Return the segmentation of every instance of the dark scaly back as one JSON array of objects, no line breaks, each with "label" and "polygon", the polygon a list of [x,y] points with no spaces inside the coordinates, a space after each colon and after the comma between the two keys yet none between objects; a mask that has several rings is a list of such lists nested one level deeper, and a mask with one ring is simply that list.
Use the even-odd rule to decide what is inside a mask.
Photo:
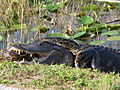
[{"label": "dark scaly back", "polygon": [[102,46],[98,46],[94,48],[97,50],[98,49],[105,50],[109,52],[118,53],[120,53],[119,50],[120,49],[115,49],[107,47]]},{"label": "dark scaly back", "polygon": [[120,53],[120,49],[115,49],[111,48],[98,45],[85,45],[81,47],[82,52],[83,51],[88,49],[91,48],[97,49],[106,50],[110,52],[116,53]]},{"label": "dark scaly back", "polygon": [[107,49],[108,51],[115,52],[119,53],[120,51],[120,50],[118,50],[106,47],[97,45],[85,45],[77,43],[75,40],[67,39],[60,37],[46,37],[39,40],[45,41],[49,41],[56,44],[65,48],[71,52],[75,55],[80,51],[83,51],[90,48],[96,48],[103,49]]},{"label": "dark scaly back", "polygon": [[83,45],[79,44],[75,41],[70,39],[67,39],[59,37],[46,37],[39,40],[48,41],[49,41],[53,43],[57,44],[65,48],[74,54],[76,54],[80,49]]},{"label": "dark scaly back", "polygon": [[[90,64],[91,63],[92,69],[93,68],[95,68],[100,70],[103,71],[107,72],[112,71],[116,71],[116,72],[120,71],[120,54],[118,50],[106,47],[100,46],[94,46],[92,47],[87,49],[82,52],[81,51],[82,57],[79,61],[80,62],[84,63],[83,65],[85,64],[86,66]],[[91,62],[90,63],[89,63],[87,62]],[[82,65],[81,63],[80,66]]]}]

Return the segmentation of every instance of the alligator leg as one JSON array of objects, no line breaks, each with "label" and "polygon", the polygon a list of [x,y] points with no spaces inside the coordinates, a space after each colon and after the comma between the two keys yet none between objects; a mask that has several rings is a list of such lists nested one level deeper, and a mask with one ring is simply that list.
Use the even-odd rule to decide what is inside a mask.
[{"label": "alligator leg", "polygon": [[84,68],[86,65],[90,60],[88,59],[86,63],[81,62],[81,59],[85,56],[81,54],[81,50],[80,53],[79,51],[77,55],[76,55],[74,63],[76,68]]}]

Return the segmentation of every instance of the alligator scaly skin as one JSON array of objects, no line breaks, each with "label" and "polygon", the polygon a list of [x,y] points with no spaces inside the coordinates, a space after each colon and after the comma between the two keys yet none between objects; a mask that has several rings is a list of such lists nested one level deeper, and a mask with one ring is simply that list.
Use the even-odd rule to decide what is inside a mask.
[{"label": "alligator scaly skin", "polygon": [[44,37],[46,38],[41,38],[40,41],[49,41],[56,44],[61,46],[65,48],[69,51],[73,53],[75,55],[84,47],[86,47],[86,45],[80,44],[74,40],[70,39],[67,39],[59,37]]},{"label": "alligator scaly skin", "polygon": [[80,67],[90,67],[94,69],[98,69],[103,72],[114,72],[112,71],[116,72],[120,72],[120,55],[119,51],[116,50],[111,48],[100,46],[94,46],[92,47],[87,49],[81,52],[80,55],[81,57],[78,62]]},{"label": "alligator scaly skin", "polygon": [[[91,68],[98,69],[105,72],[113,71],[118,72],[120,71],[120,50],[118,50],[102,46],[94,45],[83,45],[76,42],[74,40],[66,39],[58,37],[51,37],[47,38],[43,38],[42,40],[47,41],[49,41],[57,44],[65,48],[67,48],[67,50],[73,53],[74,56],[75,54],[75,58],[74,63],[76,68],[80,68],[85,66],[84,65],[88,64]],[[87,62],[91,62],[89,63]]]},{"label": "alligator scaly skin", "polygon": [[87,48],[87,46],[82,44],[80,44],[73,40],[69,39],[67,39],[59,37],[46,37],[39,40],[42,41],[48,41],[56,44],[65,48],[74,55],[75,58],[74,63],[75,67],[78,68],[79,68],[79,65],[77,61],[79,61],[79,60],[81,57],[79,53],[85,48]]}]

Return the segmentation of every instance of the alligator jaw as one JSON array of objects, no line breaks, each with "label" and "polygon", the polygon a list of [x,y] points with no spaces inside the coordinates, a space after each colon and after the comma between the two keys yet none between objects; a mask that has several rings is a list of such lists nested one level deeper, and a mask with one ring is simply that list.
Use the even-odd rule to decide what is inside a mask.
[{"label": "alligator jaw", "polygon": [[12,48],[8,49],[9,52],[13,52],[12,51],[20,55],[20,54],[24,52],[25,53],[29,53],[31,56],[32,53],[26,51],[15,47],[10,47]]},{"label": "alligator jaw", "polygon": [[27,63],[33,61],[37,62],[41,62],[49,57],[54,50],[48,53],[43,53],[39,52],[39,53],[30,52],[26,50],[20,49],[13,46],[14,47],[12,47],[8,50],[9,52],[9,57],[11,57],[14,62],[18,64],[22,64]]}]

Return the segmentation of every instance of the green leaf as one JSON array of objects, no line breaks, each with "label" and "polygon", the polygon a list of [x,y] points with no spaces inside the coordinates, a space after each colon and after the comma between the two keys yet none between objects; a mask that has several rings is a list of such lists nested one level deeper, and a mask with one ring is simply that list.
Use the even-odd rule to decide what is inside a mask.
[{"label": "green leaf", "polygon": [[4,40],[3,39],[2,35],[1,37],[0,35],[0,41]]},{"label": "green leaf", "polygon": [[38,30],[42,33],[46,33],[50,28],[46,26],[43,26],[39,27],[34,27],[30,30],[33,32],[38,31]]},{"label": "green leaf", "polygon": [[46,2],[53,2],[53,0],[46,0]]},{"label": "green leaf", "polygon": [[0,31],[6,29],[8,29],[3,25],[1,26],[0,27]]},{"label": "green leaf", "polygon": [[120,41],[120,36],[111,36],[113,37],[108,37],[107,40],[110,41]]},{"label": "green leaf", "polygon": [[30,30],[33,32],[37,31],[38,29],[39,31],[39,27],[34,27]]},{"label": "green leaf", "polygon": [[89,27],[87,26],[82,26],[84,27],[80,27],[75,30],[80,31],[81,31],[89,29]]},{"label": "green leaf", "polygon": [[114,25],[112,25],[108,24],[107,27],[108,28],[111,30],[116,30],[120,29],[120,24]]},{"label": "green leaf", "polygon": [[111,31],[108,31],[101,34],[102,35],[115,35],[119,34],[119,32],[115,30]]},{"label": "green leaf", "polygon": [[87,33],[85,32],[87,31],[84,31],[77,33],[72,36],[72,38],[77,38]]},{"label": "green leaf", "polygon": [[100,29],[106,28],[108,26],[104,23],[101,23],[97,24],[97,22],[94,27]]},{"label": "green leaf", "polygon": [[19,3],[21,1],[19,0],[11,0],[11,2]]},{"label": "green leaf", "polygon": [[5,79],[1,81],[1,83],[8,84],[13,84],[14,82],[14,81],[7,79]]},{"label": "green leaf", "polygon": [[50,28],[46,26],[41,26],[43,27],[39,27],[40,32],[43,33],[47,33],[45,32],[49,31]]},{"label": "green leaf", "polygon": [[84,16],[78,19],[80,22],[80,23],[85,25],[92,24],[94,21],[94,19],[88,16]]},{"label": "green leaf", "polygon": [[12,28],[9,29],[16,29],[27,28],[26,24],[16,24],[10,27]]},{"label": "green leaf", "polygon": [[53,12],[57,10],[65,4],[61,2],[57,2],[56,4],[45,5],[42,7],[48,10],[48,11]]},{"label": "green leaf", "polygon": [[107,41],[101,40],[99,41],[94,41],[89,44],[93,45],[100,45],[106,42]]},{"label": "green leaf", "polygon": [[99,10],[100,8],[100,7],[94,4],[90,4],[86,6],[80,7],[81,9],[86,11],[95,10]]},{"label": "green leaf", "polygon": [[60,33],[52,33],[50,34],[49,34],[45,37],[60,37],[69,39],[71,37],[66,34]]},{"label": "green leaf", "polygon": [[25,43],[27,44],[31,43],[31,40],[29,40]]},{"label": "green leaf", "polygon": [[0,32],[9,31],[9,29],[3,25],[1,26],[0,27]]},{"label": "green leaf", "polygon": [[76,16],[78,14],[74,12],[73,13],[69,13],[70,16]]}]

